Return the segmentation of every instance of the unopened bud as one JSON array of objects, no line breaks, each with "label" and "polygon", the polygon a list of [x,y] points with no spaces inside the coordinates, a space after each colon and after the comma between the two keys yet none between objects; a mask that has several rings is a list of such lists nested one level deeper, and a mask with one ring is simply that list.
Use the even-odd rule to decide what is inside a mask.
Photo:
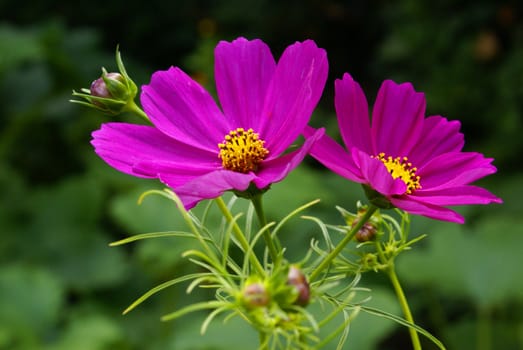
[{"label": "unopened bud", "polygon": [[80,98],[84,100],[70,100],[72,102],[84,105],[101,111],[111,115],[117,115],[123,112],[133,110],[136,106],[134,100],[137,93],[137,86],[127,74],[119,53],[117,50],[116,59],[119,70],[119,72],[107,72],[103,67],[101,77],[93,81],[89,89],[81,89],[81,92],[73,91],[73,96]]},{"label": "unopened bud", "polygon": [[376,236],[377,229],[376,229],[375,225],[369,222],[365,222],[362,226],[358,231],[355,236],[355,239],[359,242],[365,242],[373,240]]},{"label": "unopened bud", "polygon": [[252,308],[264,306],[268,305],[269,301],[269,295],[263,283],[257,282],[252,282],[254,283],[247,284],[244,288],[241,295],[242,301],[244,305],[248,308]]},{"label": "unopened bud", "polygon": [[306,277],[300,269],[295,266],[290,266],[288,273],[287,279],[287,283],[295,287],[297,292],[297,297],[293,304],[301,306],[305,306],[309,303],[310,299],[310,287]]},{"label": "unopened bud", "polygon": [[106,98],[114,98],[121,95],[120,91],[125,92],[125,78],[119,73],[110,72],[105,74],[101,77],[92,82],[90,89],[90,93],[92,96]]},{"label": "unopened bud", "polygon": [[363,255],[359,262],[362,271],[367,271],[372,270],[377,271],[379,267],[379,263],[377,255],[373,253],[368,253]]}]

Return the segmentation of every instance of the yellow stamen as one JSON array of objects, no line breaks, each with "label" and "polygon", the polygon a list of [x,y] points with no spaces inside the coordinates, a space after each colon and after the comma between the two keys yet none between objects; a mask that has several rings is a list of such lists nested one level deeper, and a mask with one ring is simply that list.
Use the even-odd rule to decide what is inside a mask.
[{"label": "yellow stamen", "polygon": [[406,194],[410,194],[414,191],[421,188],[420,177],[416,174],[417,168],[413,166],[411,162],[409,162],[407,157],[395,157],[387,156],[382,152],[375,157],[384,163],[389,172],[394,179],[400,178],[407,186]]},{"label": "yellow stamen", "polygon": [[259,164],[265,159],[269,152],[264,146],[264,141],[259,139],[259,135],[250,128],[246,131],[242,128],[237,128],[236,130],[232,130],[218,146],[220,150],[219,157],[222,161],[223,168],[234,171],[244,173],[257,170]]}]

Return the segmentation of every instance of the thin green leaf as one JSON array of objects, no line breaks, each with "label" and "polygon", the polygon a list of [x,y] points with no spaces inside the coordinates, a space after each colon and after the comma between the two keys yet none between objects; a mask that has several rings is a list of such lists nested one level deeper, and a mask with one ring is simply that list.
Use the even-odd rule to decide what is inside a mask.
[{"label": "thin green leaf", "polygon": [[222,307],[226,304],[221,301],[207,301],[189,305],[179,310],[169,314],[162,316],[161,321],[167,321],[175,319],[192,312],[208,309],[213,309]]},{"label": "thin green leaf", "polygon": [[156,293],[166,288],[185,281],[200,277],[203,274],[198,273],[196,274],[191,274],[174,279],[170,280],[159,285],[151,289],[144,294],[135,301],[128,307],[124,310],[122,314],[125,315],[151,296]]},{"label": "thin green leaf", "polygon": [[117,241],[110,243],[109,246],[117,246],[129,243],[140,240],[145,239],[164,237],[179,237],[197,239],[193,234],[187,232],[177,231],[166,231],[162,232],[156,232],[139,234]]},{"label": "thin green leaf", "polygon": [[189,295],[193,290],[196,287],[202,283],[206,282],[209,283],[214,279],[215,279],[213,274],[211,273],[209,273],[204,276],[194,279],[189,285],[186,290],[186,291]]},{"label": "thin green leaf", "polygon": [[302,211],[320,202],[320,201],[321,200],[317,199],[312,201],[301,206],[294,210],[286,216],[277,224],[272,233],[272,235],[276,235],[276,234],[285,223]]},{"label": "thin green leaf", "polygon": [[201,334],[203,335],[214,318],[221,313],[226,311],[230,309],[231,307],[230,305],[226,304],[221,307],[217,308],[208,315],[202,324],[200,331]]},{"label": "thin green leaf", "polygon": [[308,220],[314,221],[319,227],[323,235],[325,241],[329,249],[333,249],[334,245],[331,240],[330,237],[327,227],[321,220],[315,217],[309,216],[302,216],[303,219]]},{"label": "thin green leaf", "polygon": [[442,350],[446,350],[445,346],[435,337],[427,331],[419,326],[415,324],[409,322],[402,318],[384,311],[370,307],[360,305],[361,310],[373,315],[386,318],[402,325],[413,329],[423,335],[430,340]]}]

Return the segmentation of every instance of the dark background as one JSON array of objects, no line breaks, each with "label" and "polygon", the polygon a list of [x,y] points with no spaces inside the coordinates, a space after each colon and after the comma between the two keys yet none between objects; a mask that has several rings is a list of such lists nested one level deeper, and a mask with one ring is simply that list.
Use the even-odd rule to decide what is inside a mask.
[{"label": "dark background", "polygon": [[[95,156],[89,144],[90,133],[111,118],[69,102],[71,91],[86,87],[100,75],[100,67],[115,70],[114,51],[118,44],[128,71],[138,85],[147,83],[152,73],[176,64],[213,90],[213,49],[217,42],[241,36],[264,39],[277,57],[288,44],[310,38],[327,50],[330,69],[327,87],[311,124],[326,125],[333,136],[337,133],[333,110],[333,81],[347,71],[361,84],[371,102],[384,78],[410,82],[427,97],[427,113],[460,120],[466,137],[466,150],[481,152],[494,159],[499,172],[479,183],[504,199],[504,205],[460,209],[468,221],[464,226],[413,218],[413,232],[430,234],[421,245],[399,259],[399,267],[417,322],[440,338],[451,349],[523,349],[523,277],[522,271],[523,221],[521,214],[523,190],[523,6],[520,1],[331,1],[105,1],[31,1],[21,7],[20,1],[2,0],[0,4],[0,349],[256,349],[256,337],[240,322],[213,325],[206,336],[200,337],[197,329],[204,316],[197,314],[178,322],[160,323],[159,317],[199,297],[175,288],[160,293],[126,317],[119,312],[148,289],[186,271],[188,263],[179,256],[188,246],[174,240],[154,240],[112,249],[107,243],[133,234],[177,227],[181,222],[167,202],[153,199],[138,207],[135,201],[143,190],[161,187],[156,182],[136,179],[116,172]],[[275,219],[317,196],[323,200],[315,214],[327,221],[341,223],[333,206],[340,205],[352,210],[357,199],[363,199],[363,191],[325,171],[311,159],[267,195],[268,214]],[[354,322],[347,349],[405,349],[409,347],[406,329],[364,314]],[[374,289],[374,303],[399,313],[386,280],[371,274],[363,280]],[[309,240],[294,232],[287,240],[305,249]],[[134,116],[116,117],[134,123]]]}]

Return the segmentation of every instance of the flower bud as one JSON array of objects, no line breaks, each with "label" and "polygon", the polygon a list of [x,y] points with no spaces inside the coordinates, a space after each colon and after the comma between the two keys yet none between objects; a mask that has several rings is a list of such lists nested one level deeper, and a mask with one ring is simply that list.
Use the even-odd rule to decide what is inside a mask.
[{"label": "flower bud", "polygon": [[370,241],[375,239],[377,230],[376,226],[370,222],[367,222],[363,224],[363,225],[358,231],[355,236],[355,239],[359,242],[365,242]]},{"label": "flower bud", "polygon": [[[91,96],[99,97],[104,98],[114,98],[118,96],[125,96],[126,92],[125,79],[120,73],[112,73],[106,73],[101,77],[92,82],[90,89]],[[95,101],[95,105],[99,103]]]},{"label": "flower bud", "polygon": [[138,90],[136,85],[127,74],[119,53],[117,50],[116,59],[119,70],[119,72],[107,72],[103,67],[101,77],[93,81],[89,89],[81,89],[81,93],[73,91],[73,96],[82,98],[84,100],[70,100],[72,102],[84,105],[101,111],[107,114],[113,115],[117,115],[123,112],[134,110],[136,106],[134,100]]},{"label": "flower bud", "polygon": [[266,288],[264,284],[260,282],[251,282],[244,287],[241,294],[241,299],[243,304],[249,309],[268,305],[269,301],[269,295]]},{"label": "flower bud", "polygon": [[290,266],[288,273],[287,280],[287,284],[294,286],[297,292],[297,297],[293,304],[301,306],[305,306],[309,303],[310,299],[310,289],[309,284],[305,276],[300,269],[295,266]]},{"label": "flower bud", "polygon": [[367,253],[363,255],[359,261],[360,268],[362,272],[368,271],[372,270],[377,272],[380,267],[378,256],[374,253]]}]

